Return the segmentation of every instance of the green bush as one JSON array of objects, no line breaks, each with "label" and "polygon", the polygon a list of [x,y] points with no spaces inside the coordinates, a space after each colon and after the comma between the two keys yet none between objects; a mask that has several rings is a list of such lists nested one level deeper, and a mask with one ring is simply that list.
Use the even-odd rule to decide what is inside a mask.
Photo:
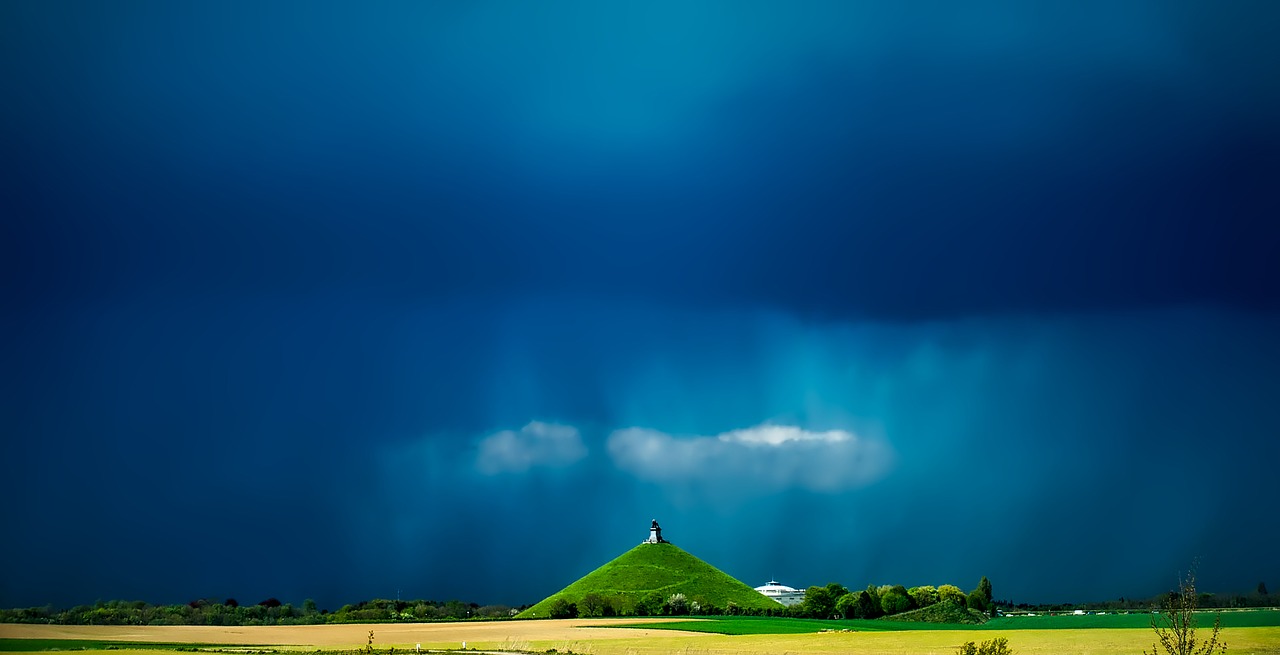
[{"label": "green bush", "polygon": [[957,655],[1012,655],[1013,651],[1009,649],[1007,639],[1002,637],[998,637],[988,641],[984,641],[980,644],[975,646],[973,641],[967,642],[958,648]]}]

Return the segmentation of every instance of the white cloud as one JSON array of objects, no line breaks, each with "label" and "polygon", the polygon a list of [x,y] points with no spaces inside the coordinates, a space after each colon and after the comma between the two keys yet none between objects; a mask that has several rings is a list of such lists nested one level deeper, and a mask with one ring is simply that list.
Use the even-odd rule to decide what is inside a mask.
[{"label": "white cloud", "polygon": [[476,468],[483,473],[491,475],[508,472],[523,472],[535,467],[562,467],[575,463],[586,456],[587,450],[577,429],[572,426],[532,421],[518,431],[505,430],[486,437],[479,442]]},{"label": "white cloud", "polygon": [[860,436],[846,430],[810,431],[795,426],[763,424],[751,428],[735,430],[714,436],[674,436],[655,430],[636,427],[616,431],[608,438],[608,451],[616,466],[642,479],[659,483],[684,483],[720,486],[729,484],[739,488],[766,491],[799,488],[822,492],[833,492],[867,485],[883,476],[892,463],[892,452],[881,440]]}]

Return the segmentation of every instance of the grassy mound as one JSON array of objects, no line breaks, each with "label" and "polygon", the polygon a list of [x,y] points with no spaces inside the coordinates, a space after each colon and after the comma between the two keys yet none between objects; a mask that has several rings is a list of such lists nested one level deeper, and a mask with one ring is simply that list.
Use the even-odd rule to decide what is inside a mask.
[{"label": "grassy mound", "polygon": [[961,624],[976,625],[985,623],[987,619],[986,615],[975,610],[967,609],[953,602],[946,601],[937,603],[926,607],[899,614],[884,617],[879,620],[888,621],[917,622],[947,624]]},{"label": "grassy mound", "polygon": [[559,597],[577,605],[589,593],[596,593],[606,600],[620,613],[630,613],[637,601],[652,593],[664,599],[675,593],[683,593],[688,600],[724,608],[730,601],[744,608],[777,608],[778,604],[741,582],[674,545],[664,543],[639,545],[519,614],[517,618],[549,618],[551,604]]}]

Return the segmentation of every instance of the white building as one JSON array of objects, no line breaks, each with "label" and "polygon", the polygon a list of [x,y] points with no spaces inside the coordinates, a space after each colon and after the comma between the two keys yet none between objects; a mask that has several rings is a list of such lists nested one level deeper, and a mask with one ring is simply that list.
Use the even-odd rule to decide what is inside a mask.
[{"label": "white building", "polygon": [[785,606],[791,606],[799,604],[804,600],[805,592],[788,586],[782,585],[774,579],[763,585],[755,588],[756,591],[767,597],[780,603]]}]

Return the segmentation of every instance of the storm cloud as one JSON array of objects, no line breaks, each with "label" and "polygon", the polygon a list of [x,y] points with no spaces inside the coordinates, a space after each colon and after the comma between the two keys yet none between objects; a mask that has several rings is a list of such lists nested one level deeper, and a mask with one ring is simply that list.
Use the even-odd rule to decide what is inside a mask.
[{"label": "storm cloud", "polygon": [[[157,2],[83,3],[46,0],[0,4],[0,71],[10,91],[0,109],[0,481],[0,524],[17,527],[0,544],[0,605],[71,604],[116,597],[179,603],[202,597],[315,599],[327,607],[392,594],[519,604],[535,601],[641,540],[654,517],[674,542],[747,582],[969,584],[987,574],[1003,599],[1048,601],[1155,595],[1197,555],[1204,589],[1234,592],[1280,576],[1270,549],[1280,535],[1256,510],[1275,503],[1280,287],[1273,256],[1280,239],[1280,62],[1275,3],[953,4],[752,3],[495,5]],[[1170,506],[1188,507],[1198,519],[1186,526]],[[267,559],[245,539],[276,549]]]}]

